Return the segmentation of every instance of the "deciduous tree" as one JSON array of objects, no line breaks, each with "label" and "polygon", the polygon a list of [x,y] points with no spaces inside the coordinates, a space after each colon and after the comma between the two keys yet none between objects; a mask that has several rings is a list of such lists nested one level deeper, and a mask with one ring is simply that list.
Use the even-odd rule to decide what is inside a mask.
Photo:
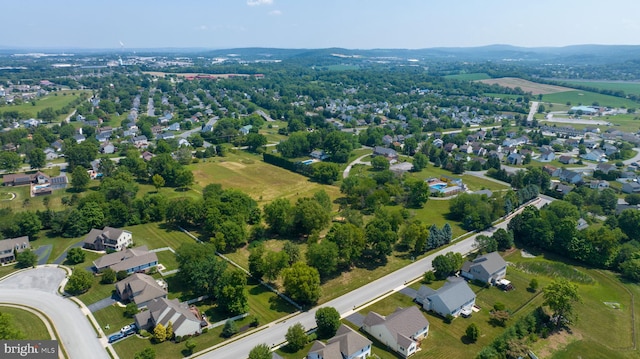
[{"label": "deciduous tree", "polygon": [[322,307],[317,310],[315,315],[315,319],[317,327],[317,333],[319,338],[327,339],[333,337],[336,333],[340,325],[340,315],[338,311],[333,307]]},{"label": "deciduous tree", "polygon": [[84,269],[76,268],[73,272],[69,279],[65,288],[66,291],[74,295],[81,294],[87,291],[91,288],[93,281],[93,275]]},{"label": "deciduous tree", "polygon": [[578,286],[565,279],[560,279],[553,282],[543,289],[543,296],[544,300],[543,304],[549,307],[553,312],[553,320],[555,321],[558,328],[562,326],[572,324],[577,318],[573,311],[575,303],[581,302],[581,298],[578,292]]},{"label": "deciduous tree", "polygon": [[301,262],[298,262],[283,271],[284,284],[285,292],[296,302],[300,304],[315,304],[319,298],[321,290],[320,285],[320,275],[316,269]]},{"label": "deciduous tree", "polygon": [[304,326],[299,323],[297,323],[290,327],[289,327],[285,336],[288,343],[287,345],[291,351],[296,352],[301,349],[307,344],[308,340]]}]

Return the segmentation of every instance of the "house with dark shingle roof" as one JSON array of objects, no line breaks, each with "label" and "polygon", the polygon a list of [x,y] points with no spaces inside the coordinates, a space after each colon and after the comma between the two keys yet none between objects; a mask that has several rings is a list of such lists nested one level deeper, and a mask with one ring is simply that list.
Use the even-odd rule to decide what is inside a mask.
[{"label": "house with dark shingle roof", "polygon": [[156,325],[161,324],[166,328],[171,321],[173,327],[174,333],[176,337],[181,336],[199,334],[201,333],[202,319],[197,311],[192,311],[187,303],[181,302],[176,299],[170,300],[164,298],[154,299],[147,305],[148,310],[139,313],[135,315],[135,322],[139,329],[152,330]]},{"label": "house with dark shingle roof", "polygon": [[368,313],[363,322],[362,329],[374,337],[379,341],[405,358],[413,354],[418,350],[421,340],[427,337],[429,330],[429,322],[424,316],[419,308],[415,306],[405,308],[399,308],[391,314],[386,317],[372,311]]},{"label": "house with dark shingle roof", "polygon": [[124,271],[129,274],[139,272],[144,272],[158,265],[158,259],[156,253],[152,252],[149,252],[146,246],[140,246],[142,247],[128,248],[122,251],[111,253],[103,256],[92,262],[98,273],[108,268],[109,268],[117,272]]},{"label": "house with dark shingle roof", "polygon": [[456,277],[450,277],[444,285],[436,291],[426,286],[421,286],[416,295],[416,302],[422,304],[423,308],[428,311],[432,311],[444,317],[451,315],[456,317],[462,314],[467,316],[472,313],[472,308],[475,303],[476,296],[464,279]]},{"label": "house with dark shingle roof", "polygon": [[25,236],[16,238],[6,239],[0,240],[0,264],[10,263],[16,260],[16,253],[22,252],[26,249],[30,248],[29,240],[29,236]]},{"label": "house with dark shingle roof", "polygon": [[139,309],[147,306],[149,302],[155,299],[167,297],[167,291],[165,282],[160,283],[150,276],[142,273],[135,273],[120,281],[115,284],[116,291],[121,301],[125,302],[129,301],[135,303]]},{"label": "house with dark shingle roof", "polygon": [[392,149],[379,146],[375,146],[373,153],[373,156],[383,156],[390,160],[397,159],[398,155],[396,151]]},{"label": "house with dark shingle roof", "polygon": [[103,250],[119,251],[133,244],[131,232],[121,229],[110,227],[104,227],[104,229],[92,229],[83,241],[83,247],[89,249],[102,251]]},{"label": "house with dark shingle roof", "polygon": [[335,336],[328,340],[326,344],[320,341],[315,341],[308,353],[307,359],[363,359],[371,355],[371,346],[372,342],[346,325],[342,324],[338,329]]},{"label": "house with dark shingle roof", "polygon": [[479,256],[472,261],[468,261],[463,264],[461,271],[462,276],[471,280],[477,280],[491,284],[494,284],[498,281],[506,276],[506,272],[507,264],[498,252],[492,252]]}]

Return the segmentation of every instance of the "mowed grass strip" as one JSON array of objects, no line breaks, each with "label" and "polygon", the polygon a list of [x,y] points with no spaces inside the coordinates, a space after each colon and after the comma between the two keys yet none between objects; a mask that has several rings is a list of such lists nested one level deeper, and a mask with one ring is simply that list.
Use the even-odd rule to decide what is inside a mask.
[{"label": "mowed grass strip", "polygon": [[335,186],[322,185],[311,181],[306,177],[278,167],[265,163],[260,156],[240,151],[230,154],[225,157],[218,157],[199,164],[189,166],[195,177],[194,189],[200,191],[207,185],[211,183],[220,183],[224,189],[231,188],[239,189],[253,198],[262,205],[278,198],[288,198],[293,202],[298,198],[311,196],[320,189],[324,189],[333,200],[339,196],[339,188]]},{"label": "mowed grass strip", "polygon": [[640,103],[627,99],[586,91],[572,90],[574,91],[568,91],[556,93],[544,94],[541,101],[553,103],[563,104],[570,102],[572,106],[576,106],[580,103],[584,105],[591,105],[597,102],[600,106],[617,107],[637,108]]},{"label": "mowed grass strip", "polygon": [[175,250],[185,243],[191,243],[195,241],[186,234],[179,230],[168,227],[162,223],[149,223],[141,225],[129,226],[124,228],[132,233],[132,235],[134,246],[139,246],[146,245],[150,249],[169,247]]},{"label": "mowed grass strip", "polygon": [[25,335],[25,338],[31,340],[47,340],[52,339],[48,332],[44,323],[37,315],[26,310],[13,307],[0,306],[0,313],[9,314],[13,317],[12,322],[15,328]]},{"label": "mowed grass strip", "polygon": [[[52,92],[44,97],[36,98],[34,106],[31,101],[20,104],[0,107],[0,113],[11,111],[17,111],[21,113],[27,114],[31,117],[36,118],[38,112],[46,108],[50,107],[54,110],[59,110],[80,96],[81,93],[85,93],[90,94],[90,91],[86,90],[64,90]],[[67,116],[67,114],[58,116],[58,120],[62,119]]]}]

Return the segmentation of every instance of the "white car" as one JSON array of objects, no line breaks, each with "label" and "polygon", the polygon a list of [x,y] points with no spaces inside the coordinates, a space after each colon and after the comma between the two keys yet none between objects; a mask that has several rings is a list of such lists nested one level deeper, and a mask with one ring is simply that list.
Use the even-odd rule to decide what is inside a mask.
[{"label": "white car", "polygon": [[131,330],[135,330],[136,328],[135,324],[129,324],[131,325],[127,325],[121,328],[120,332],[123,333]]}]

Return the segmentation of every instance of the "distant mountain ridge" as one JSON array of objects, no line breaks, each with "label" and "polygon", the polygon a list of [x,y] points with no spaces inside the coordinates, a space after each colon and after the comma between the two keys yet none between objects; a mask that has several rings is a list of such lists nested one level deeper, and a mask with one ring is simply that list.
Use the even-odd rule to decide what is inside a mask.
[{"label": "distant mountain ridge", "polygon": [[[475,47],[439,47],[419,49],[377,49],[315,48],[298,49],[255,47],[220,49],[192,48],[127,48],[126,52],[130,54],[134,52],[138,54],[195,54],[214,57],[228,57],[233,54],[246,59],[276,59],[280,60],[325,57],[338,57],[375,60],[394,58],[401,60],[406,59],[452,61],[509,61],[581,63],[587,64],[600,63],[619,63],[633,60],[640,61],[640,45],[606,45],[588,44],[559,47],[522,47],[500,44]],[[0,45],[0,53],[5,54],[34,52],[87,54],[92,53],[120,53],[122,49],[100,49],[48,48],[44,49],[30,48],[13,48]]]}]

